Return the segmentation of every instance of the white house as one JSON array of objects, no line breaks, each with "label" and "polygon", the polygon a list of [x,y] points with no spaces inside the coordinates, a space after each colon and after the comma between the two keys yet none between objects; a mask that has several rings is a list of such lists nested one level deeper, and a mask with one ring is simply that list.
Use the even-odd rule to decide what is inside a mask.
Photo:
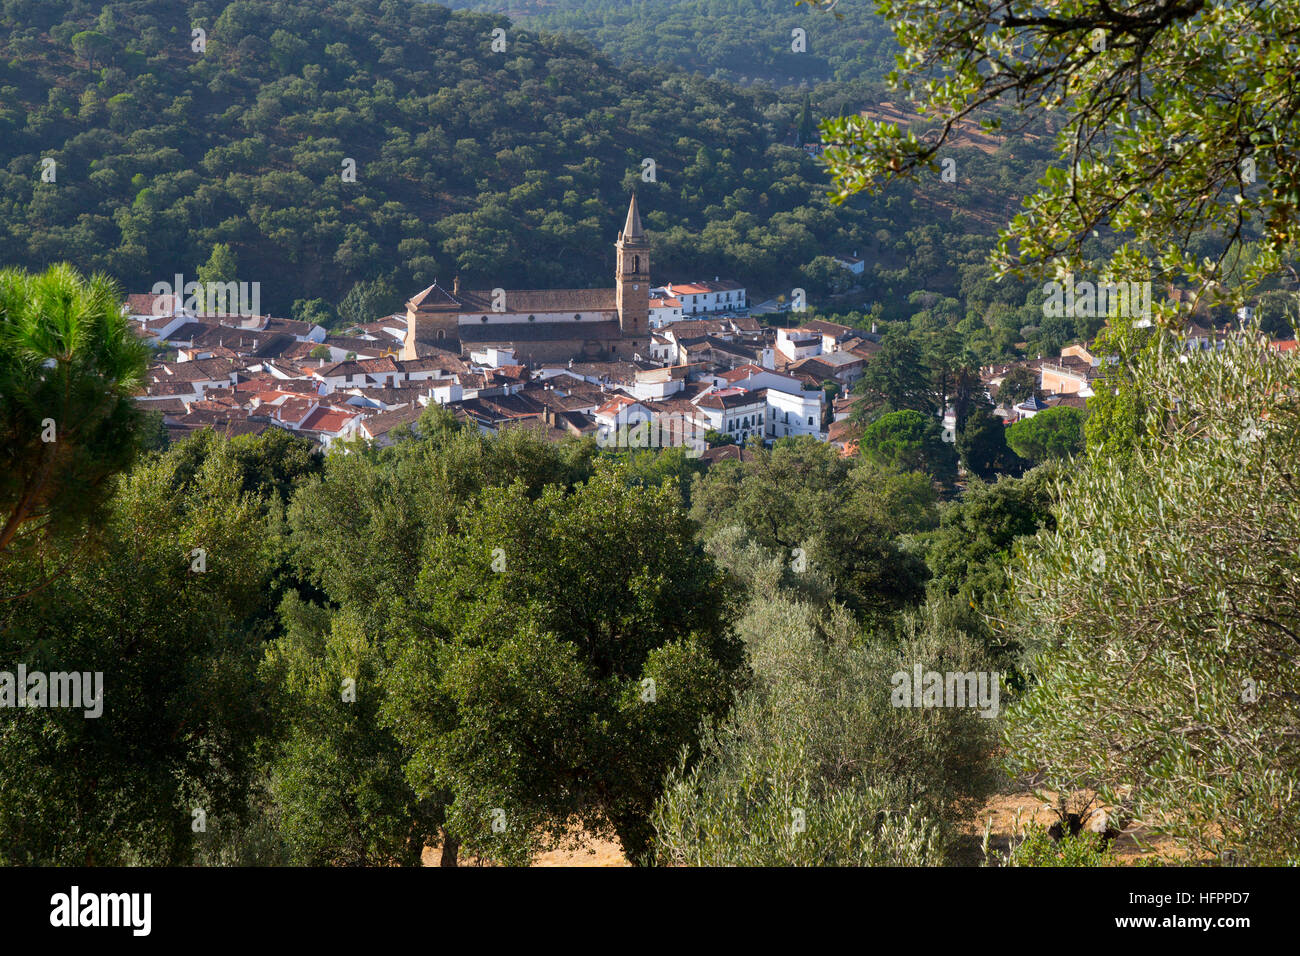
[{"label": "white house", "polygon": [[778,328],[777,333],[776,349],[789,360],[794,361],[822,354],[823,349],[823,337],[821,333],[810,330],[787,328]]},{"label": "white house", "polygon": [[803,383],[797,378],[760,367],[752,362],[725,372],[715,373],[707,377],[719,389],[738,387],[750,391],[766,388],[793,394],[803,392]]},{"label": "white house", "polygon": [[431,386],[429,393],[429,400],[439,405],[445,405],[463,400],[463,388],[454,378]]},{"label": "white house", "polygon": [[657,333],[651,333],[650,342],[651,361],[673,362],[675,358],[677,350],[676,342],[671,339]]},{"label": "white house", "polygon": [[363,416],[345,409],[322,407],[317,407],[297,425],[296,430],[316,438],[325,449],[329,449],[335,441],[344,440],[355,435],[357,427]]},{"label": "white house", "polygon": [[865,269],[865,260],[857,257],[856,253],[852,256],[837,256],[833,257],[835,262],[848,271],[855,275],[862,275]]},{"label": "white house", "polygon": [[357,359],[333,363],[323,363],[317,367],[304,369],[310,377],[319,381],[323,387],[321,394],[325,395],[344,387],[396,386],[406,379],[406,375],[391,358]]},{"label": "white house", "polygon": [[649,328],[658,329],[677,321],[681,321],[683,317],[683,304],[679,299],[671,297],[651,297],[649,305]]},{"label": "white house", "polygon": [[652,410],[629,396],[616,395],[595,411],[594,418],[599,426],[604,426],[608,433],[612,433],[624,428],[651,421],[654,416]]},{"label": "white house", "polygon": [[629,390],[636,399],[643,401],[661,401],[684,389],[686,374],[690,366],[670,366],[664,368],[648,370],[638,370],[635,375],[635,380]]},{"label": "white house", "polygon": [[765,437],[765,426],[767,414],[767,396],[760,392],[751,392],[736,388],[709,392],[697,399],[694,404],[706,416],[710,428],[724,434],[730,435],[742,445],[750,436]]},{"label": "white house", "polygon": [[663,287],[661,291],[666,296],[678,300],[681,304],[683,316],[697,315],[701,313],[744,310],[747,306],[746,288],[739,283],[715,277],[713,281],[700,281],[688,283],[671,283]]},{"label": "white house", "polygon": [[492,345],[483,350],[470,352],[470,361],[477,365],[494,369],[518,364],[515,355],[515,350],[511,348],[499,348]]},{"label": "white house", "polygon": [[823,439],[821,424],[825,392],[815,391],[786,392],[773,388],[762,389],[767,405],[767,438],[772,439],[809,435],[819,439]]}]

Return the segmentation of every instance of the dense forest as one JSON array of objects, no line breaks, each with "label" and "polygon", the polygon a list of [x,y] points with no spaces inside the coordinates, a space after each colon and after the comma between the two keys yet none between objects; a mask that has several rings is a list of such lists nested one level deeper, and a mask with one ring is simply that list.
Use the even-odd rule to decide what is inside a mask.
[{"label": "dense forest", "polygon": [[[931,180],[838,206],[827,200],[827,179],[818,161],[794,146],[800,125],[867,106],[878,93],[860,83],[828,84],[806,100],[705,80],[674,68],[617,64],[579,40],[515,30],[505,19],[396,0],[322,3],[289,0],[76,2],[62,6],[4,0],[0,19],[0,259],[34,269],[64,259],[85,270],[104,269],[133,291],[203,266],[218,243],[232,247],[240,280],[262,282],[262,305],[275,312],[328,316],[360,282],[378,309],[391,309],[433,278],[516,288],[606,284],[612,271],[612,240],[629,191],[639,191],[659,281],[726,274],[747,283],[758,298],[805,287],[815,308],[876,307],[901,320],[913,314],[905,296],[922,288],[970,304],[982,324],[994,301],[1013,310],[1026,306],[1029,285],[983,286],[985,251],[1029,180],[1045,163],[1043,144],[1011,136],[997,150],[957,149],[957,181]],[[872,262],[871,274],[845,298],[843,275],[828,256],[855,252]],[[506,30],[505,52],[492,52],[494,29]],[[641,178],[646,158],[655,160],[654,182]],[[344,181],[348,160],[355,160],[355,182]]]},{"label": "dense forest", "polygon": [[[787,0],[565,0],[450,0],[449,7],[507,14],[521,26],[582,36],[621,61],[635,60],[650,64],[673,64],[699,74],[733,82],[809,86],[829,80],[884,79],[900,51],[887,24],[874,11],[869,0],[845,0],[836,7],[839,17]],[[802,45],[791,32],[798,28],[804,31]]]}]

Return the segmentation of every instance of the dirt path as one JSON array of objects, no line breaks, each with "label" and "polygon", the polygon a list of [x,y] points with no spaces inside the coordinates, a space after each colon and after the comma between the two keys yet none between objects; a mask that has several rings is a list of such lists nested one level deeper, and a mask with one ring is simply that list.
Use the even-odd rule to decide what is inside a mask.
[{"label": "dirt path", "polygon": [[[1017,813],[1020,828],[1033,822],[1050,827],[1058,818],[1029,788],[998,794],[989,799],[963,831],[956,852],[957,864],[976,866],[983,864],[983,854],[980,848],[986,825],[991,820],[990,851],[998,855],[1005,854],[1017,827]],[[629,867],[618,841],[576,834],[577,845],[540,854],[532,863],[532,867]],[[1155,854],[1151,848],[1168,852],[1167,840],[1153,839],[1139,827],[1125,830],[1114,842],[1112,849],[1117,865],[1129,865]],[[438,866],[441,859],[441,849],[426,846],[422,858],[425,866]],[[494,865],[462,855],[459,862],[461,866]],[[1055,794],[1045,790],[1044,795],[1051,799]]]},{"label": "dirt path", "polygon": [[[1053,810],[1027,788],[996,795],[986,802],[964,833],[969,859],[962,859],[963,864],[980,865],[984,854],[978,849],[990,820],[990,852],[1002,855],[1007,851],[1012,835],[1017,832],[1017,813],[1021,829],[1032,822],[1048,827],[1059,821]],[[1174,855],[1166,838],[1152,836],[1143,826],[1132,826],[1123,830],[1110,847],[1117,865],[1131,865],[1140,860],[1163,854]],[[1058,795],[1050,791],[1039,791],[1052,800]],[[974,853],[968,851],[973,845]]]},{"label": "dirt path", "polygon": [[[618,841],[579,835],[580,846],[549,851],[538,855],[532,862],[532,867],[626,867],[630,865],[624,857]],[[441,859],[440,848],[426,847],[422,855],[424,866],[439,866]],[[462,855],[458,861],[461,866],[493,865]]]}]

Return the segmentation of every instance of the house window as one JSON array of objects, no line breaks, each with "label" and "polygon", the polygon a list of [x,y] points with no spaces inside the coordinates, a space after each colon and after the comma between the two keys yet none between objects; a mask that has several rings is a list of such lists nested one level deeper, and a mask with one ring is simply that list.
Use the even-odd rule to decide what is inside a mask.
[{"label": "house window", "polygon": [[808,425],[811,426],[813,425],[813,417],[810,416],[808,419]]},{"label": "house window", "polygon": [[535,315],[531,314],[528,317],[528,321],[531,322],[535,321]]},{"label": "house window", "polygon": [[437,339],[441,340],[445,338],[445,330],[439,329],[437,335]]},{"label": "house window", "polygon": [[574,315],[574,319],[577,320],[581,321],[581,314],[579,313]]},{"label": "house window", "polygon": [[488,316],[484,315],[480,318],[482,323],[487,323],[488,321]]}]

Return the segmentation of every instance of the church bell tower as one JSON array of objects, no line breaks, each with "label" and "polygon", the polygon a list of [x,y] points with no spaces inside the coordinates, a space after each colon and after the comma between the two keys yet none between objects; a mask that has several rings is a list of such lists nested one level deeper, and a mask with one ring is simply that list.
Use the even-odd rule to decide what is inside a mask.
[{"label": "church bell tower", "polygon": [[631,199],[625,225],[616,243],[616,302],[620,326],[630,358],[634,351],[639,351],[644,355],[648,354],[649,344],[648,320],[650,275],[649,246],[644,234],[635,195]]}]

